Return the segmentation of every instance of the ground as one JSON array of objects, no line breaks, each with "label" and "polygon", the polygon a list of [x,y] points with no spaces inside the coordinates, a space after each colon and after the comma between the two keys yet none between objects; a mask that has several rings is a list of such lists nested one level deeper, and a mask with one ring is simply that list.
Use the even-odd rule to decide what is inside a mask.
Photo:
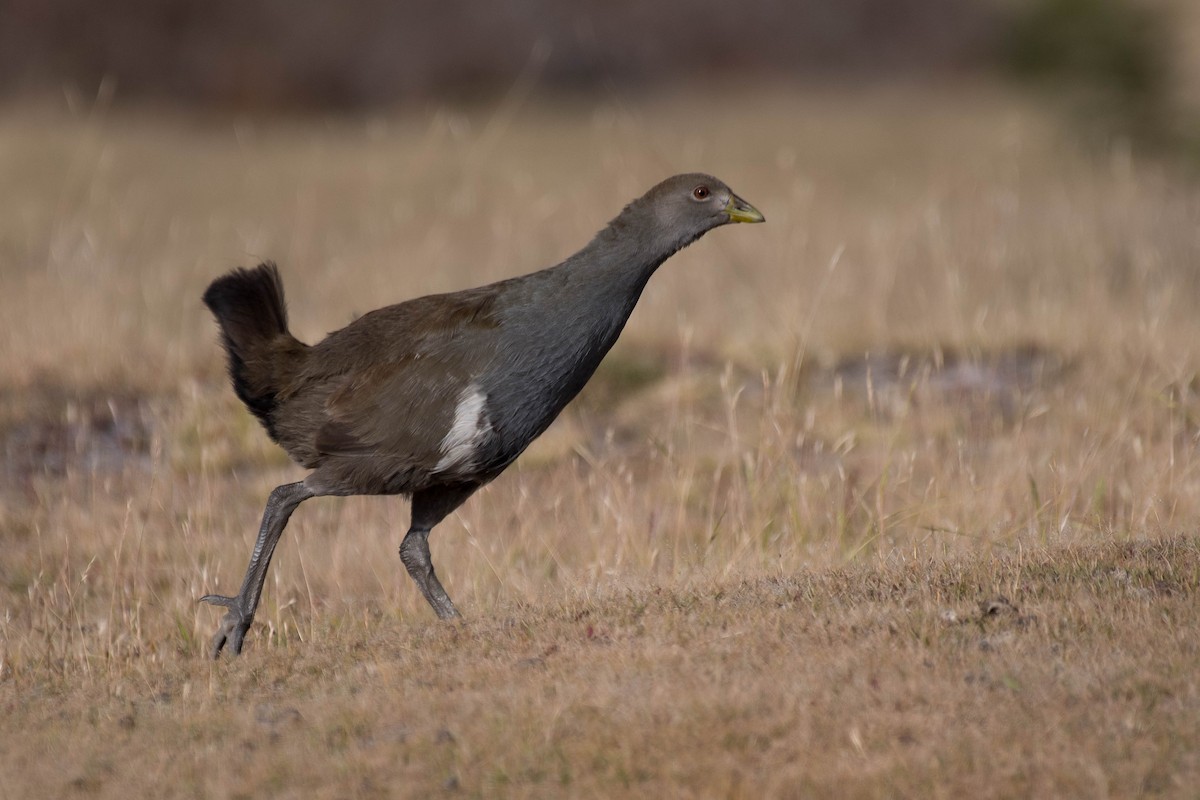
[{"label": "ground", "polygon": [[[143,111],[19,106],[0,112],[0,320],[0,709],[0,797],[127,796],[976,796],[1189,796],[1200,779],[1200,613],[1198,328],[1200,209],[1188,163],[1081,131],[1053,109],[987,86],[821,92],[783,91],[487,109],[428,108],[363,120],[200,119]],[[627,201],[670,172],[712,171],[765,213],[768,224],[719,229],[664,265],[594,383],[516,466],[433,532],[430,549],[464,622],[437,623],[395,555],[408,511],[400,498],[324,498],[303,504],[284,536],[243,658],[210,663],[202,655],[221,611],[195,602],[203,593],[236,591],[268,491],[300,476],[233,397],[200,292],[223,269],[268,258],[281,263],[295,333],[308,342],[382,303],[479,284],[551,264],[578,248]]]}]

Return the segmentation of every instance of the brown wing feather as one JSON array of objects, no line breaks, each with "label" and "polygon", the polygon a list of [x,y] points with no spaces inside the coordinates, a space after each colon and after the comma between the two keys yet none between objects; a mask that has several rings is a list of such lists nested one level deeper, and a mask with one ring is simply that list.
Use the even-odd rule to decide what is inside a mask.
[{"label": "brown wing feather", "polygon": [[377,365],[348,377],[329,397],[325,405],[325,423],[316,431],[315,446],[322,455],[390,457],[403,459],[417,466],[431,466],[437,462],[440,443],[451,425],[457,397],[470,382],[472,371],[467,363],[449,364],[434,355]]},{"label": "brown wing feather", "polygon": [[360,462],[373,458],[381,471],[392,473],[432,469],[441,456],[440,445],[452,423],[457,402],[463,390],[485,369],[497,347],[495,305],[498,286],[421,299],[371,312],[315,346],[318,355],[309,362],[321,371],[302,375],[289,394],[288,402],[307,411],[292,417],[311,420],[293,456],[310,467],[346,458],[360,463],[353,467],[359,480],[363,470],[375,468]]}]

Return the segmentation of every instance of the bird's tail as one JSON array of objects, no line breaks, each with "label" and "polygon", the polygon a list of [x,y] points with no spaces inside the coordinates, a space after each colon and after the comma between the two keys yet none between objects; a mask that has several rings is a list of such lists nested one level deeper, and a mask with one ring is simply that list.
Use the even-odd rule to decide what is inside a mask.
[{"label": "bird's tail", "polygon": [[235,392],[251,412],[257,416],[272,437],[276,438],[273,420],[278,394],[294,373],[307,348],[289,333],[282,281],[275,264],[266,262],[253,269],[237,268],[212,282],[203,295],[203,302],[216,317],[228,359],[228,370]]}]

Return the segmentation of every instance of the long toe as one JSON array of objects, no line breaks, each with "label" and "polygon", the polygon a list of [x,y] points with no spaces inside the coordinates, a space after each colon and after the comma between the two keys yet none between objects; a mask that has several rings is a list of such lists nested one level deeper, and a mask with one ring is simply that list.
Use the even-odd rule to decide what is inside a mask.
[{"label": "long toe", "polygon": [[226,646],[233,655],[239,655],[242,650],[244,637],[252,623],[253,616],[245,613],[240,602],[240,598],[217,595],[205,595],[200,601],[230,609],[225,615],[210,642],[209,657],[215,661]]},{"label": "long toe", "polygon": [[207,603],[232,609],[238,607],[239,598],[235,597],[224,596],[213,594],[209,594],[200,598],[199,602]]},{"label": "long toe", "polygon": [[253,620],[244,616],[238,610],[232,610],[224,616],[218,629],[210,642],[209,655],[212,660],[218,659],[222,650],[227,646],[233,655],[239,655],[242,650],[244,637]]}]

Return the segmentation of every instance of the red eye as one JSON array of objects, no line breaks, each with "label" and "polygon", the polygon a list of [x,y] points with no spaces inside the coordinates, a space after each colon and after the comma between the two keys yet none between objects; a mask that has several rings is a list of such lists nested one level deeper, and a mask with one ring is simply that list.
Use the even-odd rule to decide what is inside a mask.
[{"label": "red eye", "polygon": [[708,187],[703,185],[699,185],[693,190],[692,195],[696,200],[706,200],[710,195],[710,191]]}]

